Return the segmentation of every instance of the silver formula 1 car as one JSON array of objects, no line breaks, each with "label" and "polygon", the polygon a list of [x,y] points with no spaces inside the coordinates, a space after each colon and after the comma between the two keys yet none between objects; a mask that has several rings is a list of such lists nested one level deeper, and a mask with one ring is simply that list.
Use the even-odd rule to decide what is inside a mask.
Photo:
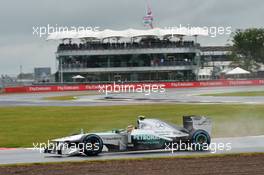
[{"label": "silver formula 1 car", "polygon": [[48,147],[44,149],[44,153],[48,153],[62,155],[74,155],[83,154],[89,156],[95,156],[99,154],[103,151],[113,152],[116,151],[125,151],[148,150],[163,149],[175,145],[175,143],[186,143],[184,145],[199,146],[198,150],[202,150],[204,145],[209,146],[211,140],[210,136],[212,127],[211,120],[205,117],[195,116],[183,116],[183,128],[170,123],[157,119],[148,119],[143,116],[139,116],[137,122],[136,128],[131,125],[125,129],[109,131],[110,132],[88,133],[83,133],[66,137],[51,140]]}]

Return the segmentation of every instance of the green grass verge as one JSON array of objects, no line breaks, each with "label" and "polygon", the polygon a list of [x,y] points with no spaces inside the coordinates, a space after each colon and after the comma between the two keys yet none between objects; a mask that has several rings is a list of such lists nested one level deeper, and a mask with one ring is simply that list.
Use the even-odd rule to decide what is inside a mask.
[{"label": "green grass verge", "polygon": [[264,105],[238,105],[216,104],[206,104],[201,105],[197,104],[156,104],[154,105],[112,106],[92,107],[0,107],[0,147],[32,147],[32,142],[45,142],[49,139],[63,136],[78,132],[79,132],[82,127],[85,131],[101,131],[110,130],[113,128],[124,128],[130,124],[135,124],[137,116],[141,115],[158,118],[181,125],[183,115],[192,115],[190,114],[205,115],[211,117],[213,121],[213,137],[233,136],[256,135],[264,134]]},{"label": "green grass verge", "polygon": [[208,94],[203,94],[200,96],[264,96],[264,91],[249,91],[245,92],[236,92],[224,93]]},{"label": "green grass verge", "polygon": [[44,97],[43,100],[47,100],[62,101],[68,101],[75,100],[79,97],[82,96],[95,95],[100,93],[97,91],[91,91],[89,92],[78,94],[78,93],[71,95],[54,96],[48,97]]},{"label": "green grass verge", "polygon": [[48,97],[44,97],[43,100],[48,100],[61,101],[65,101],[76,100],[77,98],[77,96],[70,95],[68,96],[56,96]]}]

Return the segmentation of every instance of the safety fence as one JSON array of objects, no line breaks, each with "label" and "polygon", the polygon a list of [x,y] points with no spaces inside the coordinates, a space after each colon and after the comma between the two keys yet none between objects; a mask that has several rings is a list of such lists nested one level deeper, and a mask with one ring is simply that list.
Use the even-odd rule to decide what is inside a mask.
[{"label": "safety fence", "polygon": [[264,80],[258,79],[254,79],[256,80],[224,80],[208,81],[204,81],[182,82],[167,82],[139,83],[126,83],[120,84],[122,83],[116,84],[115,83],[109,84],[90,84],[68,85],[51,85],[35,86],[31,86],[9,87],[5,87],[4,90],[5,93],[23,93],[44,92],[48,92],[69,91],[78,91],[95,90],[99,90],[103,88],[101,87],[113,88],[118,85],[122,85],[124,87],[128,87],[135,86],[133,87],[155,85],[168,89],[166,88],[188,88],[207,87],[211,87],[232,86],[241,86],[264,85]]}]

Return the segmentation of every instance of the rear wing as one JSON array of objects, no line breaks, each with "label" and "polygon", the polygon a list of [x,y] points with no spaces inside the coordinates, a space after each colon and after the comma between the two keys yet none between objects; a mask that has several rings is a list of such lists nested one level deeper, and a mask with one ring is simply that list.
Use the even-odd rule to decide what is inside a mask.
[{"label": "rear wing", "polygon": [[183,127],[189,131],[192,132],[190,131],[199,130],[204,130],[210,134],[211,136],[212,128],[212,123],[211,119],[208,118],[203,116],[197,116],[191,115],[193,116],[183,116]]}]

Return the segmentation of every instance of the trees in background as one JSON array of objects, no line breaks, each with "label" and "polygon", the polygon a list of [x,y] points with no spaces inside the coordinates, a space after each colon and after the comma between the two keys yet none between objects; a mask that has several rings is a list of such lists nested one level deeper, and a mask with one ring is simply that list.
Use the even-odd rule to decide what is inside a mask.
[{"label": "trees in background", "polygon": [[233,59],[233,63],[231,63],[235,66],[239,66],[243,68],[248,70],[253,71],[258,69],[260,63],[264,64],[264,28],[258,28],[260,29],[255,28],[251,28],[251,29],[242,30],[238,30],[235,32],[232,40],[233,44],[233,48],[231,56]]}]

